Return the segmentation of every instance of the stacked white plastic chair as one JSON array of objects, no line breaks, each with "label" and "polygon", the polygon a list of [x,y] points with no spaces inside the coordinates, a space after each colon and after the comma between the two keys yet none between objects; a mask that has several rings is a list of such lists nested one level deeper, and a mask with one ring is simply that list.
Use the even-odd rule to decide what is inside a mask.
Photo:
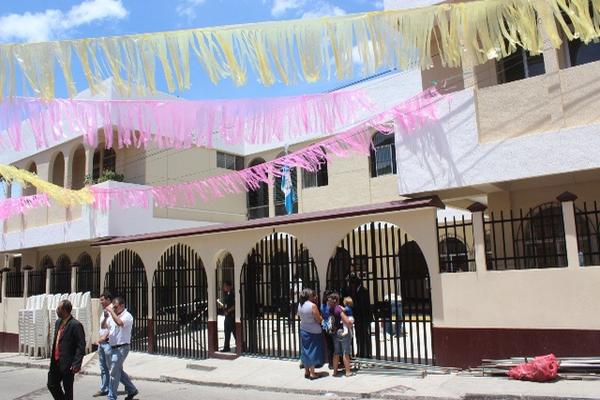
[{"label": "stacked white plastic chair", "polygon": [[33,311],[33,323],[31,331],[31,335],[29,352],[32,352],[35,357],[39,356],[43,357],[47,357],[49,353],[48,342],[48,334],[49,322],[47,308],[48,296],[44,295],[37,296],[35,303],[35,308]]},{"label": "stacked white plastic chair", "polygon": [[91,295],[91,292],[77,293],[75,300],[78,304],[78,308],[74,308],[74,315],[77,320],[83,325],[85,334],[86,344],[86,352],[91,352],[91,344],[92,322]]},{"label": "stacked white plastic chair", "polygon": [[25,309],[18,310],[18,320],[19,342],[19,353],[28,353],[29,346],[31,341],[32,331],[33,310],[35,301],[37,296],[32,296],[27,299]]}]

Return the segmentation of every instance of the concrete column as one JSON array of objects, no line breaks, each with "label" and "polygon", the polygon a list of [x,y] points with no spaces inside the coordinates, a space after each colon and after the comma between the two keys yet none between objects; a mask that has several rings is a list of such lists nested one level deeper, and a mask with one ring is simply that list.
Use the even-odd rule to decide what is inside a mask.
[{"label": "concrete column", "polygon": [[65,166],[64,175],[64,188],[68,189],[72,188],[72,170],[73,156],[69,154],[63,154],[64,156],[64,168]]},{"label": "concrete column", "polygon": [[487,272],[487,266],[485,248],[485,233],[483,212],[488,207],[480,203],[475,203],[468,207],[468,209],[472,214],[473,233],[474,239],[475,253],[476,271],[478,274]]},{"label": "concrete column", "polygon": [[297,177],[296,188],[296,192],[298,208],[298,213],[300,213],[304,212],[303,209],[302,195],[303,181],[303,171],[302,169],[297,167],[296,170]]},{"label": "concrete column", "polygon": [[1,296],[3,302],[6,303],[5,298],[6,300],[6,288],[7,274],[10,269],[6,267],[1,270],[2,276]]},{"label": "concrete column", "polygon": [[80,263],[74,262],[71,266],[71,293],[75,293],[77,290],[77,275],[79,264]]},{"label": "concrete column", "polygon": [[569,192],[565,192],[557,197],[557,200],[561,202],[562,208],[564,228],[566,249],[567,253],[567,262],[568,268],[572,268],[575,269],[580,267],[579,254],[577,239],[576,224],[574,202],[577,198],[577,196]]},{"label": "concrete column", "polygon": [[46,291],[45,289],[46,294],[50,294],[51,273],[52,274],[54,270],[54,267],[50,268],[47,268],[46,273]]},{"label": "concrete column", "polygon": [[23,288],[23,296],[25,300],[29,297],[29,293],[28,289],[30,276],[30,271],[34,268],[28,265],[23,268],[23,272],[24,276],[23,283],[24,287]]},{"label": "concrete column", "polygon": [[86,148],[85,151],[85,176],[92,175],[93,171],[93,158],[95,150],[96,149],[90,148]]},{"label": "concrete column", "polygon": [[[275,199],[275,189],[274,184],[270,184],[269,186],[268,184],[268,195],[269,217],[274,217],[275,215],[275,207],[274,203]],[[272,183],[274,181],[274,177],[271,175],[269,175],[269,179]]]}]

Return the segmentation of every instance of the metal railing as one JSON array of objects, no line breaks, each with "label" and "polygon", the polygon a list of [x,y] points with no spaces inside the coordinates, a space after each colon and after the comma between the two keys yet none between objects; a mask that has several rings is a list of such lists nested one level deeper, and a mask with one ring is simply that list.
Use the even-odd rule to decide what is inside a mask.
[{"label": "metal railing", "polygon": [[595,200],[589,208],[586,202],[583,203],[583,208],[575,208],[576,229],[577,233],[578,251],[579,262],[581,266],[600,265],[600,235],[599,231],[600,223],[600,211]]},{"label": "metal railing", "polygon": [[46,272],[45,268],[44,270],[30,271],[28,279],[28,295],[31,296],[36,295],[45,294],[46,290]]},{"label": "metal railing", "polygon": [[23,297],[24,283],[24,276],[22,271],[9,271],[6,275],[6,297],[16,298]]},{"label": "metal railing", "polygon": [[452,219],[445,218],[441,221],[437,219],[437,230],[438,246],[440,269],[440,273],[455,272],[467,272],[476,270],[474,251],[474,240],[473,225],[471,220],[466,220],[464,216],[459,219],[452,217]]},{"label": "metal railing", "polygon": [[564,225],[561,205],[557,203],[549,203],[529,210],[524,216],[523,210],[519,210],[516,216],[511,209],[507,216],[502,210],[497,214],[492,212],[484,218],[486,258],[488,270],[530,269],[567,266],[567,258]]}]

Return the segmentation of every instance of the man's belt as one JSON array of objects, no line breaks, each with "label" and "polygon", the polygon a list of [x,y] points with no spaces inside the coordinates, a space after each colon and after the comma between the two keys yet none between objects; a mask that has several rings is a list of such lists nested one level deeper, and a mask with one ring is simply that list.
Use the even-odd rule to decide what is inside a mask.
[{"label": "man's belt", "polygon": [[120,348],[125,346],[129,346],[129,343],[124,343],[126,344],[113,345],[115,346],[111,345],[112,350],[113,349]]}]

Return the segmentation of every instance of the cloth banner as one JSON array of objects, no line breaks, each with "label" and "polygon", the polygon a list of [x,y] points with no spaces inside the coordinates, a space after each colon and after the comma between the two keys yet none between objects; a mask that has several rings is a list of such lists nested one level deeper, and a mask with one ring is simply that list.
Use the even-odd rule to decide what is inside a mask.
[{"label": "cloth banner", "polygon": [[[105,147],[140,147],[152,144],[160,148],[167,147],[182,148],[194,145],[212,147],[214,135],[223,143],[234,144],[244,143],[261,144],[293,139],[310,134],[333,134],[337,127],[344,126],[354,121],[361,110],[373,110],[373,104],[362,90],[350,89],[331,93],[273,98],[222,100],[107,100],[58,99],[46,101],[35,98],[14,98],[0,103],[0,126],[6,127],[6,135],[0,135],[0,148],[22,151],[25,132],[31,132],[37,149],[45,148],[67,137],[83,136],[88,145],[95,147],[99,141],[99,129],[103,131]],[[117,143],[113,143],[113,132],[117,132]]]},{"label": "cloth banner", "polygon": [[[587,43],[600,36],[600,0],[480,0],[476,1],[444,3],[420,8],[381,11],[330,17],[238,25],[52,42],[0,45],[0,94],[14,95],[18,77],[23,77],[34,95],[48,100],[55,96],[55,81],[65,80],[70,98],[77,93],[72,64],[81,65],[88,86],[94,93],[105,77],[111,76],[120,92],[127,97],[145,90],[156,91],[156,74],[162,73],[169,91],[189,89],[191,85],[190,59],[195,58],[213,83],[229,78],[239,86],[256,77],[263,85],[271,85],[279,81],[288,84],[299,81],[314,82],[335,76],[339,80],[371,75],[380,68],[431,68],[435,55],[443,66],[452,67],[471,66],[511,54],[521,47],[535,55],[542,52],[546,36],[549,45],[559,49],[564,37],[570,40],[577,39]],[[64,79],[58,79],[54,74],[58,65]]]}]

